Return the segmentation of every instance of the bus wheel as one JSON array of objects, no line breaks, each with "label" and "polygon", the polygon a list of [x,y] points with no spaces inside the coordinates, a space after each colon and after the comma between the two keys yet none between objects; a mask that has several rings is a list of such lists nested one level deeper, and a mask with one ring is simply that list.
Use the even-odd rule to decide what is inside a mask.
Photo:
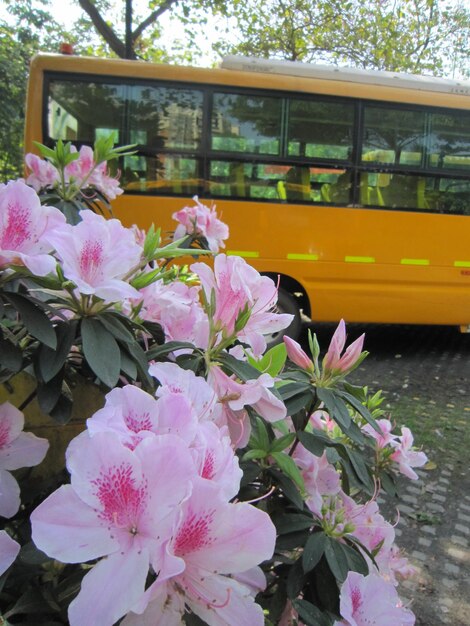
[{"label": "bus wheel", "polygon": [[286,313],[294,316],[292,322],[287,328],[266,337],[268,349],[283,342],[283,337],[287,335],[292,339],[297,340],[301,331],[301,320],[300,311],[295,299],[292,295],[280,287],[278,290],[278,298],[275,311],[280,314]]}]

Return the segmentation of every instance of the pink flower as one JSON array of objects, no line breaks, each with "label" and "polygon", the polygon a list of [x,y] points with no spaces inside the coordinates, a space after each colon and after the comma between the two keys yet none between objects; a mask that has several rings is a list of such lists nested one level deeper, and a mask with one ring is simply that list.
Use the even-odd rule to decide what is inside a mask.
[{"label": "pink flower", "polygon": [[[251,582],[247,585],[237,574],[242,574],[272,556],[275,542],[275,529],[268,515],[247,503],[227,503],[221,496],[217,486],[207,481],[194,481],[192,494],[181,506],[181,516],[175,526],[172,537],[166,547],[166,558],[157,580],[147,593],[155,598],[142,617],[128,615],[122,626],[133,626],[148,624],[159,626],[180,624],[185,604],[207,624],[264,626],[264,616],[261,607],[254,603],[254,591]],[[179,572],[170,576],[168,572]]]},{"label": "pink flower", "polygon": [[140,315],[143,319],[160,323],[164,331],[167,340],[188,341],[201,348],[206,347],[208,342],[209,326],[208,319],[202,308],[199,299],[199,287],[189,286],[179,281],[166,284],[161,281],[157,281],[139,291],[142,304]]},{"label": "pink flower", "polygon": [[381,435],[369,424],[363,426],[362,430],[376,441],[376,445],[378,449],[382,449],[389,445],[396,440],[396,436],[391,433],[393,427],[389,419],[380,419],[375,421],[376,422],[381,431]]},{"label": "pink flower", "polygon": [[325,452],[321,457],[317,457],[310,453],[302,445],[298,445],[294,454],[294,459],[300,470],[303,476],[307,493],[306,504],[313,513],[321,518],[321,511],[323,503],[323,496],[339,494],[341,484],[340,477],[334,466],[329,463]]},{"label": "pink flower", "polygon": [[412,480],[416,480],[420,477],[413,471],[412,467],[421,467],[429,460],[423,451],[416,451],[413,447],[413,436],[409,428],[403,426],[401,430],[402,436],[397,436],[397,441],[392,441],[391,444],[395,451],[391,456],[391,459],[397,463],[400,472]]},{"label": "pink flower", "polygon": [[287,350],[287,354],[290,360],[301,368],[309,372],[313,372],[314,368],[313,362],[303,350],[298,342],[295,341],[286,335],[287,336],[282,337]]},{"label": "pink flower", "polygon": [[[204,263],[195,263],[190,268],[199,276],[207,301],[211,302],[211,292],[215,293],[215,311],[213,320],[223,335],[228,337],[235,334],[241,341],[249,344],[256,356],[260,355],[266,350],[266,341],[264,335],[271,334],[288,327],[292,320],[292,315],[274,313],[273,309],[277,301],[277,290],[273,281],[268,277],[262,276],[240,257],[219,254],[214,260],[214,270]],[[250,316],[242,328],[237,328],[240,318],[248,311]]]},{"label": "pink flower", "polygon": [[138,298],[139,292],[123,279],[141,261],[142,249],[136,242],[132,231],[123,227],[119,220],[113,219],[108,220],[88,210],[80,212],[82,221],[76,225],[64,224],[48,235],[48,240],[54,247],[58,256],[62,262],[65,276],[76,284],[80,293],[90,295],[95,295],[107,302],[114,302],[127,298]]},{"label": "pink flower", "polygon": [[239,466],[238,458],[234,453],[228,431],[224,428],[219,428],[213,423],[207,421],[200,423],[196,437],[191,447],[191,451],[197,471],[200,477],[217,485],[226,500],[230,500],[236,496],[240,488],[240,483],[243,473]]},{"label": "pink flower", "polygon": [[340,611],[343,621],[335,622],[335,626],[413,626],[415,622],[415,617],[412,612],[404,608],[393,585],[384,581],[380,576],[373,574],[364,576],[351,570],[341,588],[340,597]]},{"label": "pink flower", "polygon": [[196,204],[191,207],[187,206],[172,215],[173,219],[179,222],[174,234],[174,240],[184,237],[186,234],[204,237],[207,241],[209,249],[217,254],[219,248],[225,248],[224,240],[229,237],[229,230],[227,225],[217,218],[214,205],[211,210],[199,201],[197,195],[193,199]]},{"label": "pink flower", "polygon": [[244,406],[250,406],[269,422],[275,422],[282,419],[286,416],[286,408],[282,401],[269,391],[269,388],[274,386],[274,380],[269,374],[262,374],[259,378],[240,383],[233,378],[228,376],[217,366],[211,366],[208,381],[215,390],[223,411],[217,423],[228,426],[233,445],[237,447],[243,447],[247,444],[251,430],[250,421]]},{"label": "pink flower", "polygon": [[0,576],[6,571],[15,560],[18,554],[20,549],[20,545],[8,535],[6,531],[2,530],[0,533]]},{"label": "pink flower", "polygon": [[122,445],[115,433],[98,433],[90,438],[81,438],[68,458],[68,468],[71,473],[71,485],[64,485],[45,500],[31,515],[32,536],[37,547],[59,561],[67,563],[80,563],[103,557],[83,579],[80,593],[69,606],[69,621],[71,626],[83,626],[87,624],[111,626],[129,611],[143,596],[150,565],[156,573],[161,570],[162,546],[171,536],[181,503],[189,495],[191,488],[190,480],[196,474],[187,447],[181,439],[173,436],[149,437],[140,442],[133,452]]},{"label": "pink flower", "polygon": [[41,188],[53,187],[59,180],[59,171],[49,162],[32,153],[28,153],[25,157],[25,161],[26,165],[32,172],[26,180],[26,184],[31,186],[37,193]]},{"label": "pink flower", "polygon": [[196,414],[199,421],[208,420],[214,420],[220,411],[217,405],[217,396],[213,388],[208,384],[204,378],[195,375],[192,371],[183,369],[173,363],[164,362],[164,363],[157,362],[151,364],[149,368],[149,373],[159,381],[160,385],[157,389],[156,394],[159,397],[176,394],[184,396]]},{"label": "pink flower", "polygon": [[7,518],[12,517],[18,511],[20,504],[20,490],[16,480],[9,472],[24,467],[32,467],[41,463],[45,456],[49,446],[49,442],[30,433],[22,432],[24,425],[24,415],[8,401],[0,405],[0,515]]},{"label": "pink flower", "polygon": [[[107,163],[103,162],[95,166],[94,155],[93,149],[88,146],[81,146],[79,153],[79,158],[66,166],[64,171],[67,181],[73,180],[79,187],[85,189],[89,186],[93,186],[110,200],[114,199],[123,192],[119,185],[119,181],[107,175]],[[72,151],[76,151],[74,146]]]},{"label": "pink flower", "polygon": [[94,414],[87,422],[87,427],[89,435],[93,436],[99,432],[115,432],[122,443],[131,449],[135,448],[141,440],[150,435],[174,434],[183,438],[186,442],[191,443],[196,435],[198,425],[197,416],[190,403],[183,395],[168,395],[157,400],[151,395],[132,385],[128,385],[121,388],[116,388],[107,394],[105,406]]},{"label": "pink flower", "polygon": [[56,260],[47,253],[52,252],[52,246],[47,240],[47,236],[51,230],[65,223],[65,217],[59,210],[52,207],[42,206],[36,193],[22,181],[11,181],[5,185],[0,185],[0,269],[9,265],[18,265],[25,266],[34,274],[38,276],[44,276],[55,270]]},{"label": "pink flower", "polygon": [[341,357],[346,341],[345,320],[341,320],[332,338],[326,355],[323,360],[323,367],[324,371],[328,372],[345,374],[353,369],[361,356],[365,335],[363,334],[348,347]]}]

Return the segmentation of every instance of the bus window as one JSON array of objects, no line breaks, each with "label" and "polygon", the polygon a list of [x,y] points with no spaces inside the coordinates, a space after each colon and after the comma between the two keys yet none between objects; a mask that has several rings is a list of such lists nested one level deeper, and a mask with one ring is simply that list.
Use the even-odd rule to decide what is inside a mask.
[{"label": "bus window", "polygon": [[99,134],[99,129],[105,129],[112,130],[119,143],[125,143],[124,128],[127,88],[126,84],[114,84],[53,79],[49,83],[48,114],[48,136],[55,141],[59,139],[80,142],[93,143]]},{"label": "bus window", "polygon": [[[364,124],[362,154],[362,161],[394,165],[409,164],[410,158],[419,165],[421,164],[424,143],[425,115],[424,111],[416,111],[403,109],[371,106],[366,105],[364,109]],[[414,157],[410,157],[410,153],[414,153]]]},{"label": "bus window", "polygon": [[129,112],[130,142],[156,148],[187,149],[197,149],[201,143],[202,121],[202,111],[203,95],[201,91],[195,90],[145,85],[138,85],[130,87],[130,108]]},{"label": "bus window", "polygon": [[199,177],[199,163],[197,159],[164,153],[152,157],[130,156],[124,158],[124,165],[121,177],[121,183],[125,191],[132,192],[145,192],[153,194],[184,194],[193,195],[199,193],[201,184]]},{"label": "bus window", "polygon": [[448,111],[444,113],[434,113],[430,114],[431,122],[430,145],[429,150],[429,166],[434,168],[459,169],[470,170],[470,113],[461,111],[455,112]]},{"label": "bus window", "polygon": [[321,159],[328,159],[349,160],[349,156],[352,152],[352,142],[354,115],[354,105],[350,103],[337,103],[329,101],[314,101],[289,99],[289,106],[287,135],[288,149],[288,155]]},{"label": "bus window", "polygon": [[212,133],[212,150],[228,152],[240,152],[270,155],[278,155],[280,150],[282,100],[278,98],[224,93],[215,93],[213,97],[213,106],[211,127]]}]

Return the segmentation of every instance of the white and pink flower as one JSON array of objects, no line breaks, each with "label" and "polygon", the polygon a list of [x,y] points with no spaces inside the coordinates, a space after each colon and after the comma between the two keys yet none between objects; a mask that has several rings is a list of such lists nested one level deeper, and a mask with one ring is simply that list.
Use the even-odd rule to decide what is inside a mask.
[{"label": "white and pink flower", "polygon": [[219,219],[215,210],[215,206],[210,209],[200,202],[196,195],[193,199],[196,205],[191,206],[187,206],[176,212],[172,216],[175,220],[179,222],[174,234],[174,240],[178,239],[188,235],[202,236],[206,239],[209,249],[213,252],[218,252],[220,248],[225,248],[224,240],[229,237],[229,231],[228,226]]}]

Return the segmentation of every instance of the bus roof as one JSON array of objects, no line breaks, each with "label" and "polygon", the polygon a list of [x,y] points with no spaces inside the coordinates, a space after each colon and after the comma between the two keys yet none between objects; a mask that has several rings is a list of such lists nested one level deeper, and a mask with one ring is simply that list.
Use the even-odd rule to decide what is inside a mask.
[{"label": "bus roof", "polygon": [[219,66],[224,69],[272,74],[286,75],[307,78],[378,85],[425,91],[470,95],[470,81],[440,78],[436,77],[393,72],[341,67],[282,60],[272,60],[252,57],[234,56],[226,56]]}]

